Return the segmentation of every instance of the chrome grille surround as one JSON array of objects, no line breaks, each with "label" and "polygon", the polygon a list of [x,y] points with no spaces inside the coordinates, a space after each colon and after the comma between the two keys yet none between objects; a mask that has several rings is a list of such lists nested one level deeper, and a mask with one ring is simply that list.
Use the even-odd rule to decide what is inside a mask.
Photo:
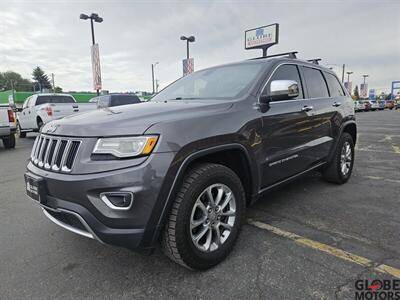
[{"label": "chrome grille surround", "polygon": [[31,162],[38,167],[44,169],[51,171],[65,173],[70,173],[77,158],[82,141],[75,138],[55,136],[40,134],[35,141],[31,153]]}]

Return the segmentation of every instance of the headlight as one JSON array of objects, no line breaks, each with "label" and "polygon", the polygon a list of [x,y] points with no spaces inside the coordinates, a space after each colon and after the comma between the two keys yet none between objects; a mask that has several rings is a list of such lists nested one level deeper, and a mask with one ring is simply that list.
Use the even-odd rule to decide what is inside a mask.
[{"label": "headlight", "polygon": [[132,157],[150,154],[154,148],[158,139],[158,136],[137,136],[135,137],[126,137],[104,138],[100,138],[97,142],[93,150],[93,154],[110,154],[116,157],[121,158]]}]

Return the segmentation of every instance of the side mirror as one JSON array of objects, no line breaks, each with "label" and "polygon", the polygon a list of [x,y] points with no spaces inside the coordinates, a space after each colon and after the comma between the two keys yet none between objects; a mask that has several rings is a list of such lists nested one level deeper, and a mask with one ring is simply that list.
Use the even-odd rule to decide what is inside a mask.
[{"label": "side mirror", "polygon": [[297,97],[299,94],[299,87],[297,82],[292,80],[275,80],[270,83],[270,87],[269,96],[270,100],[273,101],[288,100]]},{"label": "side mirror", "polygon": [[14,106],[13,111],[17,113],[18,112],[22,112],[23,109],[19,107],[15,107]]}]

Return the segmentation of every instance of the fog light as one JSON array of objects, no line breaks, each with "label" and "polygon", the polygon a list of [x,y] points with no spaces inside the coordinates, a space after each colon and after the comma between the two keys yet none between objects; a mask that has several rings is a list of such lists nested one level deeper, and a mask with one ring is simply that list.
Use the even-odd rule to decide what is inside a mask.
[{"label": "fog light", "polygon": [[100,198],[106,205],[112,209],[117,210],[128,210],[132,207],[133,201],[133,193],[129,192],[106,192],[100,194]]}]

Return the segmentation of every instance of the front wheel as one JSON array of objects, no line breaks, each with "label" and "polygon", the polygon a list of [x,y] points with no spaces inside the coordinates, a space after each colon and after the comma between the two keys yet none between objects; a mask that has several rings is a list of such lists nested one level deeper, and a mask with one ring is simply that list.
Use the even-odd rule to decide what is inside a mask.
[{"label": "front wheel", "polygon": [[354,142],[351,135],[345,131],[341,136],[331,162],[328,165],[323,171],[323,175],[324,179],[330,182],[341,184],[347,182],[351,175],[354,163]]},{"label": "front wheel", "polygon": [[222,165],[217,164],[205,163],[192,168],[185,177],[171,209],[162,239],[163,252],[175,262],[190,269],[208,269],[225,259],[232,249],[238,236],[244,218],[245,206],[245,193],[241,182],[237,175],[230,169]]}]

